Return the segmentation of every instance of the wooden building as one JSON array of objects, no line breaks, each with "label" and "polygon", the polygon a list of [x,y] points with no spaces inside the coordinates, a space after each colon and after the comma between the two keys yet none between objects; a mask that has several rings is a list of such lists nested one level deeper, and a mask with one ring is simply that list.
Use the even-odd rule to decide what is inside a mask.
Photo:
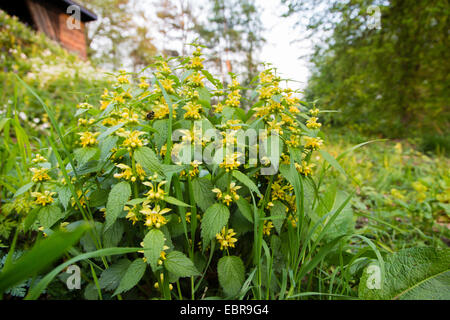
[{"label": "wooden building", "polygon": [[[86,61],[87,57],[87,47],[85,33],[85,23],[96,20],[97,16],[85,8],[70,0],[22,0],[6,1],[2,0],[0,3],[0,8],[9,14],[16,16],[23,22],[39,32],[45,33],[48,37],[57,42],[63,47],[69,51],[76,54]],[[75,10],[69,10],[70,15],[67,13],[69,7]]]}]

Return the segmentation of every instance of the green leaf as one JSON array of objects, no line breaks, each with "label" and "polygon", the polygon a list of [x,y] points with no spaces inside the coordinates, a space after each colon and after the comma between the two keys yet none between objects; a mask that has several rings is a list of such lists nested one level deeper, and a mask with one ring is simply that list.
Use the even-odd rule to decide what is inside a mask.
[{"label": "green leaf", "polygon": [[134,153],[135,160],[145,169],[149,170],[152,172],[156,172],[159,174],[164,175],[164,173],[162,169],[162,166],[154,151],[153,151],[147,147],[139,147]]},{"label": "green leaf", "polygon": [[144,254],[153,271],[155,272],[157,267],[157,262],[160,257],[161,252],[163,249],[165,241],[165,237],[162,231],[157,229],[153,229],[148,232],[144,238],[143,242],[144,246]]},{"label": "green leaf", "polygon": [[29,228],[33,225],[37,218],[39,213],[40,209],[41,208],[37,207],[28,212],[24,221],[24,230],[25,232],[29,230]]},{"label": "green leaf", "polygon": [[82,166],[88,162],[90,160],[99,152],[98,148],[91,147],[87,147],[85,148],[79,148],[74,151],[74,156],[75,158],[78,162],[78,166]]},{"label": "green leaf", "polygon": [[240,212],[248,221],[253,222],[253,210],[249,202],[243,198],[241,196],[236,202]]},{"label": "green leaf", "polygon": [[223,227],[227,224],[230,214],[229,210],[224,204],[217,203],[207,209],[202,220],[201,225],[201,236],[203,240],[205,246],[211,240],[215,238],[216,234],[220,232]]},{"label": "green leaf", "polygon": [[125,125],[125,123],[118,123],[120,124],[110,127],[100,134],[97,139],[100,141],[104,139],[119,129]]},{"label": "green leaf", "polygon": [[38,218],[41,225],[46,229],[50,228],[59,220],[63,218],[64,218],[64,214],[59,207],[55,205],[50,205],[52,206],[46,206],[42,207],[39,211]]},{"label": "green leaf", "polygon": [[21,195],[29,190],[34,184],[34,182],[30,182],[30,183],[24,185],[18,189],[15,193],[13,197],[14,198],[19,197],[17,196]]},{"label": "green leaf", "polygon": [[235,256],[224,256],[219,260],[217,269],[218,273],[219,282],[223,289],[225,293],[229,296],[234,296],[238,294],[244,282],[245,278],[245,269],[244,265],[242,261],[239,257]]},{"label": "green leaf", "polygon": [[113,187],[109,194],[107,203],[106,208],[106,213],[105,232],[114,223],[122,211],[129,198],[131,194],[131,188],[128,182],[122,181],[124,182],[120,182]]},{"label": "green leaf", "polygon": [[169,196],[164,196],[164,201],[171,204],[184,207],[191,207],[191,206],[181,201],[176,198]]},{"label": "green leaf", "polygon": [[215,194],[211,191],[214,187],[210,180],[204,177],[202,178],[197,178],[192,180],[192,187],[195,201],[200,208],[204,212],[211,206],[215,203]]},{"label": "green leaf", "polygon": [[173,251],[168,253],[164,262],[164,265],[167,270],[172,273],[176,276],[183,277],[188,277],[200,275],[200,272],[196,268],[192,261],[188,258],[181,252],[177,251]]},{"label": "green leaf", "polygon": [[27,252],[16,261],[12,263],[8,269],[3,269],[0,275],[0,293],[3,293],[7,289],[22,282],[31,277],[37,275],[43,270],[52,264],[56,260],[62,256],[69,248],[73,246],[88,229],[90,227],[86,224],[83,224],[72,232],[60,231],[55,232],[47,238],[36,243],[31,250]]},{"label": "green leaf", "polygon": [[323,150],[319,150],[319,151],[325,160],[339,172],[345,176],[347,176],[346,172],[345,171],[341,166],[336,159],[327,152]]},{"label": "green leaf", "polygon": [[62,187],[57,189],[58,198],[66,211],[70,200],[72,196],[72,194],[69,186],[64,186]]},{"label": "green leaf", "polygon": [[110,247],[116,247],[119,243],[122,238],[124,231],[124,227],[122,221],[118,220],[116,220],[116,222],[108,229],[104,232],[102,236],[103,240],[103,247],[107,248]]},{"label": "green leaf", "polygon": [[252,180],[246,175],[239,171],[234,170],[232,173],[233,177],[234,177],[242,183],[252,191],[256,193],[260,196],[262,196],[258,188]]},{"label": "green leaf", "polygon": [[369,265],[365,270],[361,278],[359,288],[359,297],[363,299],[378,299],[385,300],[389,299],[412,300],[450,300],[450,248],[441,249],[429,247],[422,248],[413,248],[405,249],[390,255],[387,259],[385,265],[386,274],[383,285],[381,284],[379,267],[375,264]]},{"label": "green leaf", "polygon": [[282,226],[286,216],[286,208],[287,208],[282,202],[277,200],[273,203],[274,205],[270,210],[270,215],[274,217],[283,217],[279,219],[273,219],[272,222],[278,234],[280,234]]},{"label": "green leaf", "polygon": [[127,259],[122,259],[103,271],[99,279],[100,288],[104,289],[108,291],[114,291],[118,286],[120,281],[123,277],[128,269],[131,263],[131,261]]},{"label": "green leaf", "polygon": [[139,283],[145,272],[147,264],[142,260],[144,259],[138,258],[131,263],[122,278],[117,289],[116,290],[113,296],[129,290]]},{"label": "green leaf", "polygon": [[97,250],[93,252],[84,253],[77,256],[61,264],[55,268],[44,277],[34,286],[30,290],[24,300],[32,300],[37,299],[42,292],[57,275],[64,269],[68,266],[80,261],[92,258],[94,258],[115,255],[123,255],[125,254],[139,251],[142,248],[131,248],[125,247],[123,248],[110,248]]}]

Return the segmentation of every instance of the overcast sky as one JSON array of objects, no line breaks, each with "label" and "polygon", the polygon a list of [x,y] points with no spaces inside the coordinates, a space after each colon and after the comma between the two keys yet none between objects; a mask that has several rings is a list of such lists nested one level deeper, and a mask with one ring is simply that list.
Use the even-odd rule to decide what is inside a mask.
[{"label": "overcast sky", "polygon": [[[301,35],[299,30],[294,30],[293,25],[300,18],[293,16],[286,18],[280,18],[281,14],[286,10],[280,5],[280,0],[256,0],[256,5],[260,8],[262,13],[261,20],[265,29],[263,35],[267,42],[263,46],[262,50],[259,54],[259,59],[263,62],[270,62],[277,68],[281,77],[299,81],[288,84],[293,89],[304,89],[310,72],[308,66],[307,58],[299,58],[305,55],[311,53],[311,41],[305,41],[294,43],[291,41],[299,39]],[[207,18],[206,14],[209,2],[202,0],[188,0],[192,2],[197,11],[197,19],[204,20]],[[154,4],[159,0],[137,0],[139,4],[144,5],[149,15],[153,20],[156,17]],[[153,33],[152,35],[156,43],[160,45],[167,40],[163,38],[161,34]],[[182,43],[174,45],[180,50]],[[284,83],[279,84],[284,87]]]},{"label": "overcast sky", "polygon": [[264,35],[267,41],[263,48],[260,57],[262,61],[270,62],[279,69],[280,76],[301,82],[299,83],[290,82],[290,86],[294,89],[301,89],[305,88],[309,73],[307,58],[300,58],[301,56],[311,53],[312,46],[310,41],[303,41],[300,43],[290,43],[294,40],[300,38],[299,31],[293,29],[293,24],[297,21],[298,17],[280,18],[280,16],[283,11],[277,0],[261,0],[257,1],[263,10],[261,19],[266,29]]}]

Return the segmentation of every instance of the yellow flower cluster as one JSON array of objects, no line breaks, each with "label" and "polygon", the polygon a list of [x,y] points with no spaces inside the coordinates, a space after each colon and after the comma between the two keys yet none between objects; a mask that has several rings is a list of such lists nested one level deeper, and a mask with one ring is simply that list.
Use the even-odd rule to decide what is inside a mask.
[{"label": "yellow flower cluster", "polygon": [[35,203],[42,206],[47,206],[45,205],[49,204],[53,203],[54,199],[53,200],[52,196],[57,193],[54,192],[46,191],[42,192],[44,193],[38,192],[33,192],[32,191],[31,196],[36,198]]},{"label": "yellow flower cluster", "polygon": [[220,250],[228,249],[230,246],[230,248],[234,248],[237,241],[237,238],[234,237],[236,234],[233,229],[228,229],[227,231],[225,227],[223,227],[220,233],[216,234],[216,239],[219,241],[220,245]]},{"label": "yellow flower cluster", "polygon": [[239,195],[237,193],[237,189],[238,191],[241,187],[242,186],[237,186],[233,181],[229,186],[229,191],[227,192],[223,192],[218,188],[216,188],[212,189],[212,192],[216,193],[216,197],[228,206],[229,206],[232,201],[236,201],[239,199]]},{"label": "yellow flower cluster", "polygon": [[49,175],[48,174],[49,169],[45,168],[30,168],[30,170],[33,174],[32,179],[33,182],[39,182],[46,181],[51,179]]}]

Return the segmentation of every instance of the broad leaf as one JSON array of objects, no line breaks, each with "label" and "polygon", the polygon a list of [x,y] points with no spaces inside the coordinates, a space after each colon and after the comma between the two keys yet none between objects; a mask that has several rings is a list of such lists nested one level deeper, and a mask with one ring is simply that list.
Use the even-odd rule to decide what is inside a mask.
[{"label": "broad leaf", "polygon": [[203,240],[205,245],[211,240],[215,238],[216,234],[220,232],[223,227],[227,224],[230,214],[229,210],[226,206],[222,204],[217,203],[207,209],[202,220],[201,225],[201,236]]},{"label": "broad leaf", "polygon": [[153,229],[148,232],[143,241],[144,245],[144,254],[153,271],[155,272],[157,267],[157,262],[163,249],[165,241],[165,237],[161,230]]},{"label": "broad leaf", "polygon": [[144,274],[146,269],[147,264],[140,257],[131,263],[122,278],[120,282],[118,287],[114,293],[114,296],[121,293],[129,290],[133,288],[140,281]]},{"label": "broad leaf", "polygon": [[411,248],[402,250],[389,256],[386,261],[385,266],[386,275],[383,283],[381,283],[380,271],[378,265],[372,264],[366,268],[360,281],[359,290],[359,297],[363,299],[380,299],[385,300],[390,299],[413,300],[450,300],[450,249],[440,249],[428,247],[422,248]]},{"label": "broad leaf", "polygon": [[229,296],[234,296],[238,294],[244,282],[245,278],[245,270],[244,265],[242,261],[239,257],[233,256],[224,256],[219,260],[218,265],[218,274],[219,282],[223,289],[225,293]]},{"label": "broad leaf", "polygon": [[45,206],[40,209],[38,216],[39,221],[41,225],[42,226],[46,229],[51,228],[57,221],[61,219],[65,216],[64,214],[59,207],[55,205],[50,205],[52,206]]},{"label": "broad leaf", "polygon": [[131,188],[128,182],[123,181],[119,183],[114,186],[109,194],[107,203],[106,208],[106,214],[105,231],[112,226],[112,225],[116,220],[121,213],[131,194]]},{"label": "broad leaf", "polygon": [[182,253],[178,251],[173,251],[168,253],[164,262],[164,265],[167,270],[172,273],[176,276],[183,277],[187,277],[200,275],[199,271],[196,268],[192,261],[188,258]]}]

